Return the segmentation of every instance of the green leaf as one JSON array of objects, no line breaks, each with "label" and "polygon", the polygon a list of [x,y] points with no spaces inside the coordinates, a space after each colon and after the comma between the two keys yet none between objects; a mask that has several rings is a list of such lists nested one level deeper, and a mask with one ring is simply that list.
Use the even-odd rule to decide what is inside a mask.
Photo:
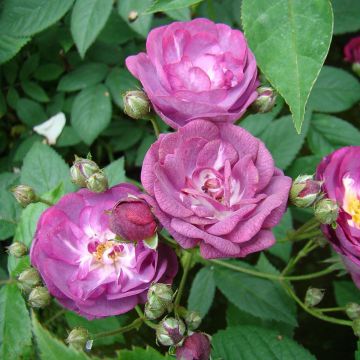
[{"label": "green leaf", "polygon": [[50,100],[44,89],[35,82],[31,81],[22,81],[21,84],[22,88],[26,95],[27,95],[37,101],[42,102],[49,102]]},{"label": "green leaf", "polygon": [[18,117],[27,125],[31,128],[43,122],[48,118],[42,106],[36,102],[25,98],[17,100],[16,109]]},{"label": "green leaf", "polygon": [[39,65],[40,58],[39,53],[35,53],[27,57],[27,58],[24,62],[19,74],[19,78],[23,81],[28,79],[35,71]]},{"label": "green leaf", "polygon": [[341,147],[351,145],[360,145],[360,131],[348,122],[330,115],[320,114],[315,114],[312,119],[307,137],[309,146],[312,152],[317,155],[322,156],[328,155],[328,154]]},{"label": "green leaf", "polygon": [[38,321],[34,312],[32,312],[32,326],[35,337],[38,347],[40,351],[40,360],[62,360],[66,359],[77,360],[89,360],[90,358],[82,352],[76,350],[72,347],[68,347],[63,343],[59,340],[51,335]]},{"label": "green leaf", "polygon": [[152,4],[145,12],[145,14],[149,14],[157,12],[162,12],[184,8],[197,4],[203,1],[204,0],[154,0]]},{"label": "green leaf", "polygon": [[258,65],[267,78],[283,97],[290,107],[296,129],[300,133],[304,117],[306,104],[311,90],[320,71],[329,49],[332,33],[333,20],[330,2],[323,0],[302,1],[290,0],[243,0],[242,13],[242,20],[246,37],[252,50],[255,54]]},{"label": "green leaf", "polygon": [[39,195],[52,190],[63,181],[65,192],[73,191],[74,187],[70,180],[69,167],[56,151],[50,147],[41,143],[35,143],[27,154],[24,159],[23,166],[21,172],[21,183],[33,187]]},{"label": "green leaf", "polygon": [[16,37],[33,35],[47,28],[62,18],[72,5],[74,0],[25,0],[4,0],[3,5],[3,9],[0,15],[0,33],[5,33]]},{"label": "green leaf", "polygon": [[275,161],[276,166],[283,169],[287,168],[295,158],[302,146],[308,127],[308,122],[306,122],[301,134],[297,134],[293,127],[292,123],[291,116],[285,116],[274,121],[267,127],[265,131],[261,133],[260,137],[264,142],[266,146],[271,153]]},{"label": "green leaf", "polygon": [[105,64],[97,63],[89,63],[79,66],[78,68],[62,77],[58,85],[58,90],[68,92],[77,91],[97,84],[101,82],[105,77],[109,68]]},{"label": "green leaf", "polygon": [[19,359],[24,350],[31,345],[31,340],[32,336],[31,331],[30,317],[24,300],[21,293],[16,284],[9,284],[0,289],[0,358],[5,360],[15,360]]},{"label": "green leaf", "polygon": [[[235,305],[241,310],[246,312],[254,316],[267,320],[276,320],[294,326],[298,325],[295,316],[292,302],[282,288],[275,283],[270,281],[219,267],[215,267],[215,281],[216,285],[225,296]],[[237,262],[242,266],[248,266],[245,263]],[[233,263],[236,264],[235,260]]]},{"label": "green leaf", "polygon": [[196,275],[191,286],[188,301],[188,309],[191,310],[196,311],[200,314],[202,318],[207,314],[211,306],[214,299],[215,291],[214,272],[211,267],[203,267]]},{"label": "green leaf", "polygon": [[77,96],[74,101],[71,113],[71,123],[74,129],[82,140],[87,144],[90,145],[97,137],[110,123],[112,111],[111,104],[108,91],[104,85],[99,84],[82,90]]},{"label": "green leaf", "polygon": [[[115,330],[126,324],[127,320],[128,319],[126,315],[115,317],[109,317],[100,319],[88,320],[78,315],[73,312],[65,312],[65,318],[70,328],[81,327],[85,328],[90,332],[91,336],[101,332]],[[101,345],[109,345],[113,344],[117,342],[123,342],[124,339],[122,334],[115,334],[115,335],[97,339],[94,340],[94,347]]]},{"label": "green leaf", "polygon": [[289,260],[291,252],[292,245],[290,241],[284,243],[280,243],[279,240],[286,238],[288,231],[293,230],[293,223],[291,213],[289,208],[284,215],[281,221],[278,225],[273,228],[273,232],[275,237],[277,241],[273,246],[268,249],[268,252],[280,258],[285,262]]},{"label": "green leaf", "polygon": [[10,36],[4,33],[0,33],[0,64],[2,64],[9,60],[18,53],[23,46],[30,40],[30,38],[26,37],[21,38]]},{"label": "green leaf", "polygon": [[135,90],[140,88],[139,83],[129,72],[128,70],[121,68],[114,68],[108,75],[105,83],[109,90],[112,97],[112,99],[115,103],[117,105],[123,109],[124,107],[123,100],[122,98],[124,93],[129,90]]},{"label": "green leaf", "polygon": [[114,161],[103,170],[108,178],[109,186],[110,187],[126,181],[125,170],[124,158],[122,157]]},{"label": "green leaf", "polygon": [[57,141],[56,146],[59,147],[65,147],[72,146],[76,145],[82,141],[75,131],[71,126],[65,126],[62,132]]},{"label": "green leaf", "polygon": [[71,32],[78,50],[82,58],[84,58],[86,51],[95,40],[104,26],[111,12],[113,1],[111,0],[77,0],[73,8],[71,18]]},{"label": "green leaf", "polygon": [[[148,15],[142,15],[149,7],[152,3],[152,0],[122,0],[118,2],[118,12],[119,14],[132,30],[139,34],[144,38],[146,38],[148,33],[150,29],[153,16],[152,14]],[[128,16],[131,11],[137,12],[138,18],[134,21],[129,21]]]},{"label": "green leaf", "polygon": [[142,140],[137,150],[137,153],[135,161],[135,165],[139,167],[141,167],[146,153],[149,149],[152,144],[156,141],[156,136],[153,134],[147,134]]},{"label": "green leaf", "polygon": [[[7,106],[4,96],[2,92],[0,92],[0,118],[4,116],[6,114],[7,110]],[[1,149],[0,152],[4,151],[3,150],[3,148],[0,148]],[[6,141],[2,141],[3,144]]]},{"label": "green leaf", "polygon": [[159,352],[152,348],[148,347],[145,349],[137,347],[135,347],[131,350],[120,350],[118,359],[121,360],[158,360],[173,359],[168,356],[164,356],[159,353]]},{"label": "green leaf", "polygon": [[339,306],[344,306],[348,303],[353,302],[360,303],[360,294],[359,290],[354,284],[352,281],[334,281],[334,289],[336,301]]},{"label": "green leaf", "polygon": [[354,32],[360,29],[360,2],[357,0],[332,0],[332,4],[334,15],[334,34],[341,34],[350,32]]},{"label": "green leaf", "polygon": [[189,8],[180,8],[182,9],[170,10],[165,11],[165,14],[171,18],[175,20],[182,21],[190,21],[191,19],[191,12]]},{"label": "green leaf", "polygon": [[328,66],[324,66],[314,87],[311,93],[308,106],[311,110],[323,112],[340,112],[351,108],[354,104],[360,100],[360,83],[355,77],[342,69]]},{"label": "green leaf", "polygon": [[314,155],[309,155],[311,156],[306,156],[297,158],[287,170],[286,172],[287,174],[288,175],[294,179],[299,175],[310,174],[310,175],[315,173],[316,169],[316,168],[321,161],[322,160],[322,156]]},{"label": "green leaf", "polygon": [[61,66],[56,64],[50,63],[48,64],[41,65],[35,70],[34,75],[34,76],[37,80],[44,81],[51,81],[55,80],[64,72],[64,68]]},{"label": "green leaf", "polygon": [[212,341],[214,351],[212,354],[213,358],[220,358],[228,360],[247,360],[251,359],[282,360],[296,359],[297,360],[315,360],[316,358],[294,341],[286,337],[279,336],[278,332],[273,330],[252,326],[236,326],[218,332],[213,336]]}]

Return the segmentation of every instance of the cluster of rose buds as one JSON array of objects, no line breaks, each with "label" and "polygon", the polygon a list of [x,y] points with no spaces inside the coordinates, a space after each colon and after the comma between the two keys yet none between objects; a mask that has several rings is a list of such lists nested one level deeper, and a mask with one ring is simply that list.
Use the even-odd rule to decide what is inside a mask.
[{"label": "cluster of rose buds", "polygon": [[70,170],[72,182],[81,187],[87,187],[90,191],[99,193],[108,190],[108,182],[107,178],[105,174],[93,160],[91,160],[91,156],[89,154],[87,158],[81,158],[75,155],[75,160]]},{"label": "cluster of rose buds", "polygon": [[314,207],[314,214],[316,219],[322,224],[326,224],[330,225],[336,222],[339,212],[339,207],[336,202],[331,199],[324,197],[322,190],[322,181],[317,180],[316,181],[312,175],[299,175],[293,182],[290,192],[290,200],[295,207],[306,208],[312,206]]}]

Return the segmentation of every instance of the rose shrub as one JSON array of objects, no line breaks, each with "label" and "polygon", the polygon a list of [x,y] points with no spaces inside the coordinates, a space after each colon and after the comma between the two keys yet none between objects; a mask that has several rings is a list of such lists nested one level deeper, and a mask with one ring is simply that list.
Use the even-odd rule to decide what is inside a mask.
[{"label": "rose shrub", "polygon": [[336,223],[337,225],[335,229],[330,225],[323,225],[322,230],[333,246],[336,251],[341,254],[348,269],[349,270],[356,285],[360,288],[360,146],[351,146],[339,149],[323,159],[317,169],[317,176],[319,180],[323,181],[323,190],[327,197],[337,202],[340,207],[340,212]]},{"label": "rose shrub", "polygon": [[224,24],[216,24],[207,19],[196,19],[189,22],[176,22],[169,25],[153,29],[147,37],[146,48],[147,52],[126,58],[126,64],[131,73],[140,80],[155,110],[164,121],[174,128],[180,127],[195,119],[210,119],[215,122],[233,122],[241,117],[249,106],[257,97],[256,88],[258,84],[257,79],[257,68],[255,59],[241,31],[232,29]]},{"label": "rose shrub", "polygon": [[262,142],[243,129],[231,124],[216,124],[203,120],[196,120],[179,129],[176,133],[160,135],[159,139],[153,144],[144,159],[141,176],[142,184],[151,197],[148,201],[154,208],[154,212],[162,224],[182,247],[191,248],[199,244],[202,257],[207,258],[240,257],[265,249],[274,244],[275,240],[271,230],[280,220],[285,210],[292,179],[283,175],[282,171],[276,168],[271,155]]},{"label": "rose shrub", "polygon": [[116,241],[114,233],[109,230],[109,216],[108,212],[120,199],[125,198],[130,194],[135,196],[139,194],[139,190],[135,186],[128,184],[120,184],[100,194],[94,193],[84,189],[66,195],[55,205],[46,210],[40,218],[31,250],[31,263],[40,273],[49,291],[64,307],[77,312],[89,319],[122,314],[132,309],[139,303],[145,302],[147,291],[152,282],[158,282],[171,283],[177,271],[177,260],[174,252],[164,244],[159,245],[157,252],[148,248],[140,241],[136,246],[132,243],[120,243]]}]

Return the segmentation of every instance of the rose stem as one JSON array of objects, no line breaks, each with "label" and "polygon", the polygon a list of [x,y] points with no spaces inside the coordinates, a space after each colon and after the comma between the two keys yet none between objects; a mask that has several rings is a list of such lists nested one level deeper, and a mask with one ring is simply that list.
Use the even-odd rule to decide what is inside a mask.
[{"label": "rose stem", "polygon": [[95,340],[101,338],[107,337],[108,336],[112,336],[118,334],[124,333],[132,330],[140,328],[141,325],[144,319],[138,318],[131,323],[130,324],[111,331],[107,331],[98,333],[93,335],[93,339]]},{"label": "rose stem", "polygon": [[180,303],[181,299],[186,282],[189,271],[191,266],[193,253],[189,251],[184,251],[183,254],[184,254],[183,263],[183,273],[178,290],[174,303],[175,313]]},{"label": "rose stem", "polygon": [[148,320],[146,318],[144,314],[138,304],[135,308],[135,309],[138,314],[140,319],[148,326],[153,329],[155,329],[158,327],[155,324]]}]

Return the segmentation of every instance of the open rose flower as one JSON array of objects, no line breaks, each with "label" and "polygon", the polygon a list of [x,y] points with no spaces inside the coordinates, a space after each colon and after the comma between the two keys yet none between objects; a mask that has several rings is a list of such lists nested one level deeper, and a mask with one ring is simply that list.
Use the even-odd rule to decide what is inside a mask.
[{"label": "open rose flower", "polygon": [[292,179],[283,175],[282,171],[274,167],[274,162],[271,155],[262,142],[240,127],[225,123],[217,125],[206,120],[196,120],[179,129],[176,133],[160,135],[159,139],[152,145],[145,157],[142,170],[141,179],[144,187],[150,195],[148,201],[152,204],[155,214],[162,224],[182,247],[191,248],[199,244],[202,256],[206,258],[243,257],[248,254],[262,250],[274,244],[275,240],[271,230],[280,220],[285,210]]},{"label": "open rose flower", "polygon": [[327,197],[337,202],[340,208],[336,229],[329,225],[323,225],[322,230],[333,246],[334,249],[341,255],[357,286],[360,288],[360,146],[352,146],[342,148],[325,157],[318,167],[317,172],[318,179],[323,181],[323,190]]},{"label": "open rose flower", "polygon": [[219,122],[233,122],[241,117],[248,107],[257,97],[256,88],[258,84],[257,79],[257,66],[254,56],[248,47],[242,31],[232,29],[224,24],[216,24],[206,19],[197,19],[187,22],[175,22],[169,25],[157,28],[151,31],[148,36],[146,46],[146,52],[126,58],[126,64],[131,73],[140,80],[155,110],[164,121],[174,128],[183,126],[192,120],[201,118]]},{"label": "open rose flower", "polygon": [[177,262],[175,253],[165,245],[160,245],[157,251],[152,250],[145,246],[143,242],[139,242],[136,246],[132,243],[120,243],[116,241],[114,233],[109,230],[109,212],[118,201],[130,195],[136,196],[140,193],[136,187],[129,184],[120,184],[102,193],[93,193],[85,189],[66,195],[55,205],[46,210],[40,218],[31,250],[31,263],[40,273],[50,293],[65,307],[72,310],[89,319],[122,314],[132,309],[139,303],[145,302],[147,291],[152,282],[171,283],[177,271]]}]

